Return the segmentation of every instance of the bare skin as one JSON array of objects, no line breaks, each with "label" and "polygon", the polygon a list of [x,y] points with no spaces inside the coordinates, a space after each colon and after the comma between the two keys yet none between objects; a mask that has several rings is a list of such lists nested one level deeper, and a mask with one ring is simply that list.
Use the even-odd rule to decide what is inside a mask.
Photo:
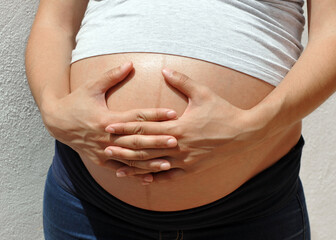
[{"label": "bare skin", "polygon": [[[336,53],[336,29],[335,1],[331,0],[324,1],[312,0],[308,1],[309,26],[309,41],[306,50],[281,83],[275,88],[259,80],[220,66],[187,58],[148,54],[123,54],[98,57],[79,61],[70,68],[71,51],[74,47],[74,40],[88,1],[82,0],[41,0],[27,48],[26,55],[26,66],[28,81],[44,122],[51,135],[77,150],[94,178],[109,192],[128,203],[148,209],[165,211],[185,209],[201,205],[223,197],[237,188],[244,182],[279,159],[297,142],[301,131],[301,120],[326,100],[336,89]],[[223,104],[225,99],[229,115],[246,109],[250,129],[256,134],[247,134],[238,141],[233,137],[225,147],[230,151],[230,146],[237,145],[236,154],[227,155],[225,151],[215,150],[223,154],[213,155],[207,151],[199,165],[192,161],[184,163],[176,149],[158,144],[162,136],[137,135],[137,148],[156,147],[144,160],[160,157],[156,152],[164,150],[168,158],[160,161],[170,161],[172,167],[179,162],[178,168],[183,170],[183,174],[172,176],[164,181],[156,181],[163,173],[153,166],[137,166],[137,171],[143,170],[139,176],[150,176],[155,173],[154,182],[147,186],[140,185],[138,179],[132,177],[116,178],[115,171],[122,165],[129,163],[134,171],[134,164],[145,163],[139,159],[129,159],[125,153],[115,151],[114,157],[119,164],[108,169],[100,164],[100,159],[110,159],[102,153],[107,146],[134,145],[134,136],[121,136],[123,140],[107,135],[105,131],[109,124],[127,122],[147,120],[159,123],[155,131],[161,135],[169,135],[167,123],[173,124],[183,138],[178,146],[187,146],[194,139],[203,137],[190,129],[197,128],[199,121],[218,119],[218,113],[212,110],[212,115],[200,118],[197,114],[192,118],[182,113],[187,105],[186,97],[164,83],[161,73],[162,67],[168,67],[187,75],[191,79],[184,78],[188,86],[195,86],[200,83],[204,83],[202,98],[199,98],[198,111],[203,114],[208,109],[202,107],[211,105],[211,96],[220,96],[215,99]],[[106,71],[132,59],[136,73],[107,94],[107,106],[105,102],[106,79],[100,80]],[[211,125],[208,134],[214,136],[219,133],[223,136],[229,135],[219,123],[235,125],[234,121],[221,112],[221,119],[215,126]],[[159,106],[172,107],[178,112],[179,119],[172,121],[161,121],[172,117],[165,116],[168,110],[126,110],[141,107]],[[139,123],[135,127],[150,135],[152,126]],[[247,142],[254,146],[246,152]],[[194,153],[192,149],[184,149],[189,155]],[[121,81],[111,76],[111,82]],[[193,102],[197,98],[189,98],[187,103]],[[146,96],[140,101],[136,96]],[[150,142],[145,143],[149,136]],[[175,137],[172,131],[171,138]],[[159,112],[161,117],[157,118]]]},{"label": "bare skin", "polygon": [[[272,85],[242,73],[218,65],[203,61],[179,56],[145,53],[125,53],[99,56],[81,60],[73,64],[71,68],[71,87],[72,91],[88,81],[95,79],[108,70],[113,65],[117,66],[129,60],[133,62],[134,69],[125,80],[111,90],[107,96],[107,103],[110,110],[115,111],[126,111],[139,108],[163,108],[174,109],[180,117],[188,104],[186,97],[164,81],[161,71],[162,67],[168,67],[184,73],[198,82],[205,84],[217,94],[235,106],[244,109],[249,109],[255,106],[274,89]],[[254,149],[231,157],[224,158],[220,155],[215,155],[210,159],[203,159],[207,162],[215,161],[223,163],[199,173],[186,173],[184,177],[180,179],[161,183],[154,182],[147,186],[142,186],[135,178],[117,178],[114,172],[92,163],[88,157],[81,155],[83,161],[91,174],[100,185],[110,193],[123,201],[138,207],[152,210],[165,211],[180,210],[199,206],[209,203],[227,195],[253,176],[274,163],[294,146],[301,134],[301,123],[299,122],[264,142]]]}]

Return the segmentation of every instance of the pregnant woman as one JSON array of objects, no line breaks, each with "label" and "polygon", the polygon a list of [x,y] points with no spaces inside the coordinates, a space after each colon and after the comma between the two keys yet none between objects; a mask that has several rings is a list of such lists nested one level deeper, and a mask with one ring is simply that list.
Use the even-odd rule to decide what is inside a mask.
[{"label": "pregnant woman", "polygon": [[27,77],[44,122],[51,135],[56,138],[55,156],[47,177],[44,200],[44,230],[46,239],[270,239],[310,239],[309,223],[302,185],[299,178],[300,159],[304,141],[301,135],[301,120],[328,98],[336,90],[336,13],[336,2],[332,0],[324,1],[310,0],[308,4],[309,22],[309,43],[304,53],[300,42],[305,20],[303,16],[303,0],[228,0],[170,1],[102,0],[41,0],[27,47],[26,58]]}]

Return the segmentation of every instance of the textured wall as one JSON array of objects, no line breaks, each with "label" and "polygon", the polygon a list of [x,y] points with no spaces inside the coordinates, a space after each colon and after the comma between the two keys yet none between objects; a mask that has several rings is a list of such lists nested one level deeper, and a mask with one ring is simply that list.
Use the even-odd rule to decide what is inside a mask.
[{"label": "textured wall", "polygon": [[[1,154],[0,161],[0,239],[13,240],[35,240],[42,239],[42,219],[41,215],[43,186],[47,170],[53,154],[53,142],[44,129],[37,109],[32,98],[25,78],[24,65],[24,48],[37,5],[39,1],[27,1],[17,0],[7,1],[1,0],[0,9],[0,137]],[[336,99],[335,95],[316,111],[304,120],[304,136],[306,140],[303,157],[301,174],[305,188],[311,223],[313,240],[333,239],[336,234],[336,210],[335,206],[336,198],[336,175],[334,174],[336,167],[336,127],[335,123],[336,115]]]},{"label": "textured wall", "polygon": [[35,240],[42,239],[42,218],[41,214],[43,187],[47,169],[51,162],[53,147],[53,141],[44,130],[39,113],[32,98],[25,78],[24,63],[24,49],[29,30],[39,1],[27,1],[17,0],[7,1],[1,0],[0,9],[0,110],[0,144],[1,148],[0,161],[0,240],[6,240]]}]

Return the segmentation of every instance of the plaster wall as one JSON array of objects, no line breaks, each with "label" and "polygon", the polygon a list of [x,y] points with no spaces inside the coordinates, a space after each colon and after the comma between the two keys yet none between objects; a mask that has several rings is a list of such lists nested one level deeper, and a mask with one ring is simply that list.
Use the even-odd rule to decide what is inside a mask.
[{"label": "plaster wall", "polygon": [[[43,239],[42,230],[42,200],[44,180],[53,155],[53,141],[44,128],[37,108],[30,93],[25,77],[24,62],[24,49],[31,25],[38,5],[38,1],[28,1],[16,0],[8,1],[0,0],[0,128],[0,240],[34,240]],[[334,239],[336,233],[336,209],[335,205],[336,199],[335,175],[336,165],[336,98],[334,94],[330,99],[304,120],[303,134],[306,141],[303,154],[301,176],[305,189],[311,224],[312,240],[318,240]],[[303,41],[307,42],[306,32]]]}]

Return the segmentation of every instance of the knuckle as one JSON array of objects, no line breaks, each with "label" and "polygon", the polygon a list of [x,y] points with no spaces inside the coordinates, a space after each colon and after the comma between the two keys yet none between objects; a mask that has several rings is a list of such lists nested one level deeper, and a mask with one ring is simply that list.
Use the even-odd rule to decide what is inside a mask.
[{"label": "knuckle", "polygon": [[103,148],[107,147],[110,142],[110,136],[107,134],[103,134],[101,135],[97,135],[95,139],[95,140],[99,146],[103,149]]},{"label": "knuckle", "polygon": [[167,133],[170,135],[174,135],[176,137],[181,137],[183,134],[183,127],[178,125],[176,126],[171,125],[171,127],[170,125],[167,129]]},{"label": "knuckle", "polygon": [[114,149],[112,150],[113,154],[113,157],[121,160],[124,159],[125,159],[125,155],[122,150],[118,149]]},{"label": "knuckle", "polygon": [[132,139],[131,143],[131,147],[135,148],[136,149],[140,148],[141,147],[141,143],[138,137],[136,136],[135,135]]},{"label": "knuckle", "polygon": [[187,76],[183,74],[179,74],[177,77],[178,79],[181,83],[182,84],[184,85],[187,84],[188,79],[189,81],[189,77],[187,77]]},{"label": "knuckle", "polygon": [[154,113],[154,117],[153,115],[154,119],[152,120],[160,120],[162,116],[163,117],[164,116],[164,112],[160,111],[161,110],[156,110]]},{"label": "knuckle", "polygon": [[167,145],[167,141],[165,137],[159,137],[159,139],[154,139],[154,145],[155,147],[159,147],[166,146]]},{"label": "knuckle", "polygon": [[134,160],[127,160],[127,165],[131,167],[135,167],[136,165],[136,161]]},{"label": "knuckle", "polygon": [[175,133],[176,128],[175,124],[171,124],[168,122],[167,121],[166,130],[167,134],[170,135],[174,135]]},{"label": "knuckle", "polygon": [[136,115],[136,121],[146,121],[147,120],[146,115],[142,112],[137,112]]},{"label": "knuckle", "polygon": [[85,126],[84,127],[91,132],[91,131],[95,131],[95,130],[99,129],[99,126],[96,121],[92,121],[91,120],[87,121]]},{"label": "knuckle", "polygon": [[165,146],[165,142],[163,138],[159,138],[161,139],[154,139],[153,142],[153,146],[157,148],[164,146]]},{"label": "knuckle", "polygon": [[143,135],[144,134],[144,130],[142,126],[136,125],[138,126],[135,126],[133,131],[135,135],[136,134]]},{"label": "knuckle", "polygon": [[121,72],[121,68],[120,66],[116,68],[115,68],[104,73],[104,77],[108,79],[113,79]]},{"label": "knuckle", "polygon": [[93,160],[94,163],[99,166],[103,166],[105,163],[105,161],[97,158]]},{"label": "knuckle", "polygon": [[190,155],[192,151],[196,149],[194,149],[185,144],[181,144],[179,149],[181,153],[182,153],[188,157],[189,153]]},{"label": "knuckle", "polygon": [[199,87],[198,91],[198,95],[203,98],[207,98],[211,97],[211,94],[209,92],[207,87]]},{"label": "knuckle", "polygon": [[98,118],[96,121],[95,125],[96,129],[105,129],[107,125],[107,124],[104,118]]},{"label": "knuckle", "polygon": [[158,164],[148,163],[147,168],[151,170],[151,171],[158,172],[162,169],[160,169],[160,164]]},{"label": "knuckle", "polygon": [[90,117],[90,118],[86,123],[89,127],[91,129],[96,130],[100,130],[105,128],[106,126],[106,122],[104,118],[99,116],[99,115],[95,116]]},{"label": "knuckle", "polygon": [[144,151],[138,151],[137,154],[137,159],[141,160],[145,160],[146,156],[146,155]]},{"label": "knuckle", "polygon": [[139,166],[136,167],[132,167],[131,170],[132,174],[133,172],[133,176],[138,174],[142,174],[147,172],[143,169],[138,168]]}]

